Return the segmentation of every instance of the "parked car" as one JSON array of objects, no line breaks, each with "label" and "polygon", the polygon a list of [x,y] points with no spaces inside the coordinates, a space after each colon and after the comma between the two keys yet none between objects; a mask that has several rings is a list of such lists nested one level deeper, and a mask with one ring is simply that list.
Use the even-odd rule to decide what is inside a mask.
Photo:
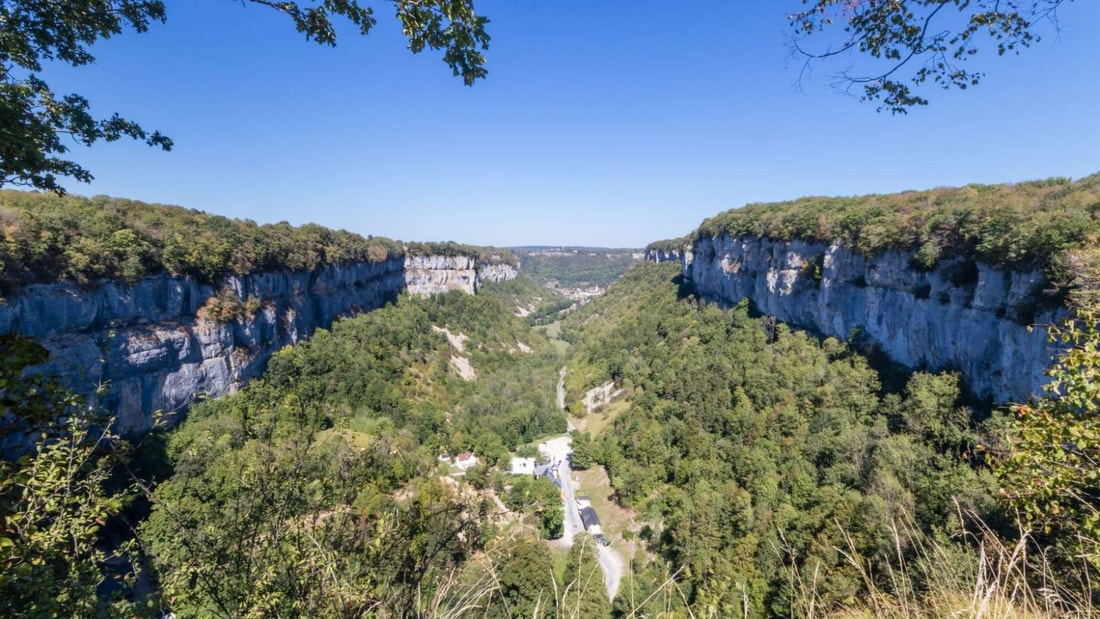
[{"label": "parked car", "polygon": [[610,546],[611,542],[608,538],[601,534],[594,535],[594,538],[601,546]]}]

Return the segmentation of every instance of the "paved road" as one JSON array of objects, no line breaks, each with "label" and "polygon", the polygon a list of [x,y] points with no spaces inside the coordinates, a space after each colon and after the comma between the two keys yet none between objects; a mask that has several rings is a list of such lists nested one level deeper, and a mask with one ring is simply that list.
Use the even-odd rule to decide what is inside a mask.
[{"label": "paved road", "polygon": [[559,410],[565,410],[564,393],[564,382],[566,374],[566,368],[562,367],[559,373],[559,380],[557,386],[557,401]]},{"label": "paved road", "polygon": [[[571,436],[561,436],[556,438],[546,441],[553,462],[558,464],[558,474],[563,483],[564,532],[560,542],[567,546],[572,546],[575,535],[584,531],[575,497],[575,484],[570,464],[571,448]],[[619,587],[625,568],[625,563],[621,555],[610,546],[605,547],[597,545],[597,553],[609,598],[613,599]],[[559,409],[564,410],[564,382],[567,368],[560,369],[557,393]],[[568,428],[571,432],[574,426],[569,421]]]},{"label": "paved road", "polygon": [[622,556],[614,549],[610,546],[597,546],[598,558],[601,568],[604,573],[605,582],[609,598],[613,599],[619,587],[621,579],[625,569],[625,563]]},{"label": "paved road", "polygon": [[572,547],[574,536],[584,531],[583,525],[577,507],[575,497],[575,485],[569,459],[571,452],[571,438],[567,436],[561,436],[545,442],[555,463],[561,462],[558,466],[558,474],[563,483],[564,529],[561,544]]}]

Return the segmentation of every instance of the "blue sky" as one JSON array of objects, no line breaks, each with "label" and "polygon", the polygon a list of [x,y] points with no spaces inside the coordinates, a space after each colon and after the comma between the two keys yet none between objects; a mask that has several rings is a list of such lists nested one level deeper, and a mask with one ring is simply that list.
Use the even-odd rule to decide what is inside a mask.
[{"label": "blue sky", "polygon": [[819,195],[844,195],[1062,176],[1078,177],[1100,171],[1100,45],[1100,2],[1077,0],[1060,9],[1061,33],[1044,26],[1045,39],[1019,57],[998,58],[986,48],[976,61],[989,73],[981,87],[961,93],[932,92],[932,105],[905,116],[878,115],[873,106],[831,91],[828,76],[856,59],[819,65],[798,89],[799,63],[787,63],[786,14],[800,6],[795,0],[694,1],[491,0],[477,3],[490,20],[489,79],[466,88],[433,53],[409,54],[385,3],[378,3],[379,26],[367,39],[348,31],[336,49],[309,44],[274,12],[230,0],[169,0],[169,21],[145,34],[117,37],[96,46],[97,65],[75,69],[54,66],[44,75],[56,90],[84,93],[101,116],[116,111],[172,136],[177,147],[168,154],[129,142],[74,149],[74,156],[97,176],[90,186],[69,183],[74,194],[105,194],[179,205],[265,222],[308,222],[407,240],[446,240],[495,245],[546,244],[634,246],[687,233],[708,216],[746,203]]}]

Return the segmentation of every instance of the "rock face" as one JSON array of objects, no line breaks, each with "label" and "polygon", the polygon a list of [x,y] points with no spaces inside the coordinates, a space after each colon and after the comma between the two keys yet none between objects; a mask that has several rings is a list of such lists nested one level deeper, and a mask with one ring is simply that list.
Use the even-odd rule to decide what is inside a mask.
[{"label": "rock face", "polygon": [[[476,260],[426,256],[409,269],[403,257],[380,262],[339,265],[308,273],[263,273],[225,279],[217,289],[188,278],[161,276],[147,278],[130,286],[110,281],[90,289],[65,284],[32,286],[0,305],[0,333],[14,332],[41,342],[51,353],[50,361],[31,370],[57,374],[70,389],[87,395],[99,388],[97,403],[118,415],[119,431],[136,433],[150,429],[155,410],[172,414],[183,410],[198,397],[215,397],[235,390],[263,371],[271,355],[283,346],[297,342],[342,316],[374,309],[394,299],[402,290],[424,295],[454,289],[475,292],[482,280],[497,281],[514,277],[517,271],[477,265]],[[207,317],[213,296],[229,289],[237,301],[235,318],[220,323]]]},{"label": "rock face", "polygon": [[1039,392],[1052,355],[1042,327],[1029,331],[1028,324],[1047,324],[1058,320],[1065,310],[1040,303],[1047,281],[1040,272],[1013,272],[959,259],[942,262],[929,272],[915,268],[912,253],[893,251],[869,258],[844,246],[751,237],[721,236],[697,240],[682,260],[684,277],[692,282],[702,298],[730,305],[747,298],[763,313],[790,324],[830,336],[847,339],[857,329],[880,346],[893,360],[912,368],[959,370],[968,388],[978,396],[999,402],[1024,400]]},{"label": "rock face", "polygon": [[425,256],[407,256],[405,260],[405,277],[407,286],[410,292],[424,296],[458,290],[473,294],[480,288],[483,282],[500,282],[515,278],[518,271],[516,266],[501,263],[497,264],[483,263],[472,257],[459,255],[453,256],[427,255]]},{"label": "rock face", "polygon": [[684,252],[676,249],[660,248],[651,248],[646,250],[645,261],[660,263],[669,262],[683,262]]}]

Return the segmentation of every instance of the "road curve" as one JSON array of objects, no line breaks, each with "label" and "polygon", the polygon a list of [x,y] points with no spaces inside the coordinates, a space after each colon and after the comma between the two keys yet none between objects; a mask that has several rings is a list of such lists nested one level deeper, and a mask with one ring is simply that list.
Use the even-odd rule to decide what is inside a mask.
[{"label": "road curve", "polygon": [[613,600],[618,590],[625,568],[623,557],[611,546],[599,546],[598,544],[597,549],[598,559],[603,572],[609,598]]}]

